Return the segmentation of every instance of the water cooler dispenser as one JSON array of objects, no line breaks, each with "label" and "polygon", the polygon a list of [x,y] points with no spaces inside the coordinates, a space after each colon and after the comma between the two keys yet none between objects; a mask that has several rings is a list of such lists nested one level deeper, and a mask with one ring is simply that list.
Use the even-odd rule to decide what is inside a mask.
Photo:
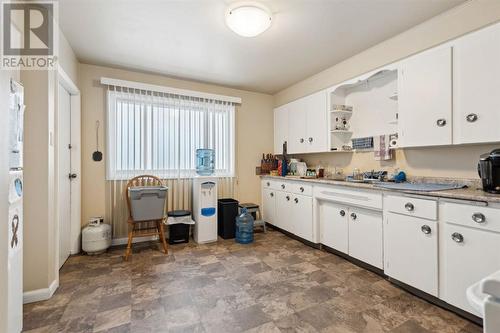
[{"label": "water cooler dispenser", "polygon": [[212,178],[201,177],[193,179],[193,205],[192,203],[193,211],[193,218],[195,221],[193,236],[196,243],[208,243],[217,241],[217,178]]}]

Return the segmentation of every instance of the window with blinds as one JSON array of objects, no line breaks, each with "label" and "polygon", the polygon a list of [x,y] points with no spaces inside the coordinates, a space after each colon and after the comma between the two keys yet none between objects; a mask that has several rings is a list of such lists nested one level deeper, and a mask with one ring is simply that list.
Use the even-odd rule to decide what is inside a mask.
[{"label": "window with blinds", "polygon": [[234,177],[234,133],[235,105],[230,102],[160,93],[127,88],[110,87],[107,93],[108,104],[107,117],[107,180],[127,179],[140,174],[153,174],[165,179],[174,178],[189,178],[196,175],[196,148],[207,148],[215,150],[215,177]]}]

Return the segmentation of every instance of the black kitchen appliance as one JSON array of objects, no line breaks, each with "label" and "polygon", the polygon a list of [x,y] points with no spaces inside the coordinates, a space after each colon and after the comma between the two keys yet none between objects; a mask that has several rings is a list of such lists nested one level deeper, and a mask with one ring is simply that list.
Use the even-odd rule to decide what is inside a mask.
[{"label": "black kitchen appliance", "polygon": [[478,172],[481,179],[482,180],[483,190],[490,193],[500,194],[500,149],[495,149],[489,153],[481,155],[478,165]]}]

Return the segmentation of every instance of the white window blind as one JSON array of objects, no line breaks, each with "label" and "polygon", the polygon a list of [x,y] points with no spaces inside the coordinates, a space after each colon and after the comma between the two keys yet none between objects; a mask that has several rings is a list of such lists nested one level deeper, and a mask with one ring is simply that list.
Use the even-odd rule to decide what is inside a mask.
[{"label": "white window blind", "polygon": [[108,86],[107,97],[107,148],[106,169],[108,180],[128,179],[139,174],[153,174],[165,179],[174,178],[189,178],[196,175],[196,148],[207,148],[215,150],[215,177],[234,177],[235,103],[199,97],[192,97],[125,87]]}]

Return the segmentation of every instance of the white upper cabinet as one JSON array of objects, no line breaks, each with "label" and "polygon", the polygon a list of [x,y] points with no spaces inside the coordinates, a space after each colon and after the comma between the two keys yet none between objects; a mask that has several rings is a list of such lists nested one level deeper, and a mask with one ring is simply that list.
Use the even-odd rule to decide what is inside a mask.
[{"label": "white upper cabinet", "polygon": [[487,28],[470,34],[456,40],[454,54],[454,140],[456,144],[467,143],[496,142],[500,141],[500,132],[497,127],[500,122],[500,24],[496,25]]},{"label": "white upper cabinet", "polygon": [[288,104],[279,107],[274,110],[274,154],[281,154],[283,149],[284,142],[288,141],[288,122],[289,118],[288,113]]},{"label": "white upper cabinet", "polygon": [[452,144],[452,47],[440,47],[409,58],[401,63],[398,79],[399,126],[401,138],[401,147],[407,147],[443,145]]},{"label": "white upper cabinet", "polygon": [[324,90],[308,96],[304,98],[307,114],[307,136],[306,140],[307,152],[323,152],[328,151],[328,124],[327,101],[327,95],[325,90]]},{"label": "white upper cabinet", "polygon": [[299,153],[318,152],[328,151],[328,132],[326,91],[324,90],[313,94],[279,107],[274,110],[274,149],[276,154],[281,153],[283,141],[287,141],[288,153],[295,154]]}]

